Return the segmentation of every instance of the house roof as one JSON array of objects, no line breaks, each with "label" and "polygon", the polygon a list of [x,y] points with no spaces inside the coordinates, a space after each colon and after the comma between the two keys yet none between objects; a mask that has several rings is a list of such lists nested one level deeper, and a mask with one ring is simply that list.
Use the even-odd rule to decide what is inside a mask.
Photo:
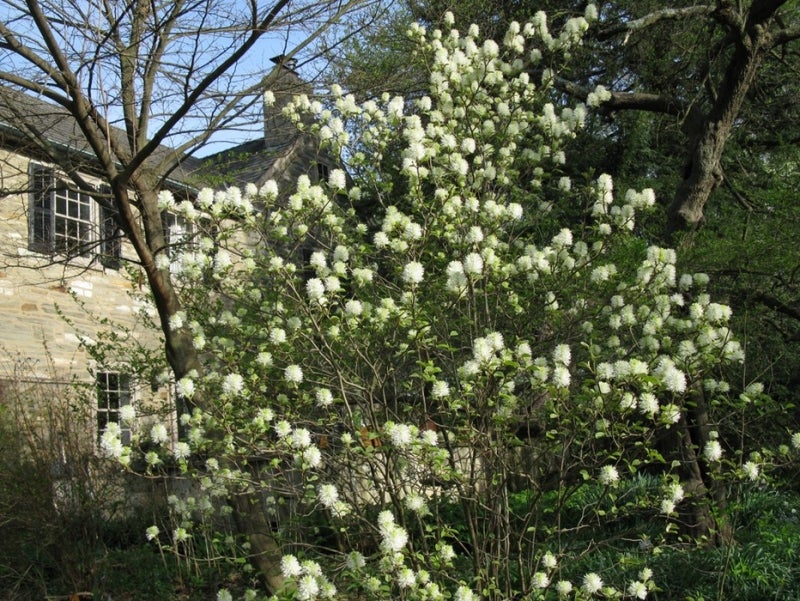
[{"label": "house roof", "polygon": [[[274,59],[278,76],[273,81],[276,103],[264,116],[265,133],[263,137],[202,158],[185,155],[180,157],[167,183],[180,188],[205,186],[237,186],[242,188],[250,182],[259,186],[269,179],[275,179],[283,182],[294,181],[300,174],[309,172],[309,166],[317,161],[335,165],[338,161],[324,153],[320,154],[318,142],[308,134],[302,134],[290,120],[283,116],[281,110],[296,93],[312,91],[293,69],[293,63],[280,56]],[[92,162],[97,165],[95,155],[71,114],[63,107],[9,87],[0,87],[0,146],[19,148],[21,143],[37,138],[46,140],[48,148],[29,146],[28,154],[44,160],[53,160],[53,150],[57,154],[59,164],[66,168],[72,167],[83,172],[92,172]],[[156,165],[175,150],[165,145],[160,145],[148,161]],[[127,136],[122,129],[112,128],[111,135],[120,146],[127,148]],[[99,167],[95,174],[101,175]]]},{"label": "house roof", "polygon": [[288,155],[292,155],[298,140],[298,136],[279,140],[258,139],[243,143],[229,149],[208,156],[203,159],[203,169],[206,179],[212,183],[243,188],[250,182],[259,186],[272,177],[276,167]]},{"label": "house roof", "polygon": [[[8,87],[1,87],[0,92],[0,145],[19,149],[24,143],[27,154],[49,161],[56,154],[61,165],[65,167],[73,166],[81,171],[92,173],[95,159],[94,153],[71,114],[61,106]],[[176,167],[170,174],[169,183],[182,187],[194,187],[203,160],[185,154],[179,159]],[[155,151],[149,161],[153,163],[159,162],[175,151],[169,147],[161,144]],[[127,137],[122,129],[112,128],[111,134],[118,143],[127,149]],[[47,149],[31,140],[45,140]]]}]

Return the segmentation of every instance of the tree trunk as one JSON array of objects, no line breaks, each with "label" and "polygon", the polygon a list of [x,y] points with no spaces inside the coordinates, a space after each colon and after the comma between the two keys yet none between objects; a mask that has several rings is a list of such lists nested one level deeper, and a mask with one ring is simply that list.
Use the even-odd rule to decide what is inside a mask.
[{"label": "tree trunk", "polygon": [[[169,268],[158,269],[156,258],[159,254],[167,252],[167,240],[162,221],[155,187],[140,185],[137,193],[144,232],[144,241],[140,231],[129,237],[135,244],[144,245],[136,250],[142,260],[159,317],[160,325],[165,338],[165,349],[168,362],[177,381],[193,372],[200,376],[204,370],[201,357],[194,345],[193,336],[186,325],[176,329],[171,326],[171,319],[181,308],[181,302],[172,280]],[[285,585],[280,569],[281,549],[264,510],[260,492],[256,491],[235,496],[231,502],[237,531],[247,537],[251,546],[252,562],[273,594]],[[204,400],[199,396],[189,400],[181,398],[175,398],[175,408],[178,416],[195,407],[204,408]],[[138,180],[141,185],[147,180]]]},{"label": "tree trunk", "polygon": [[749,90],[755,80],[764,57],[771,48],[771,39],[768,31],[769,23],[782,2],[773,2],[766,6],[756,0],[747,16],[744,31],[731,33],[737,37],[732,55],[727,64],[721,85],[707,114],[700,115],[692,109],[683,124],[689,139],[689,155],[684,171],[684,177],[677,189],[669,210],[667,235],[671,237],[680,230],[696,228],[702,221],[705,204],[712,193],[723,180],[721,160],[725,145],[739,116]]},{"label": "tree trunk", "polygon": [[235,495],[230,501],[234,511],[233,515],[238,532],[246,534],[251,546],[251,561],[260,573],[271,594],[276,594],[285,588],[285,581],[280,568],[283,553],[280,545],[274,535],[272,526],[269,521],[260,495],[256,494]]},{"label": "tree trunk", "polygon": [[688,497],[679,508],[684,531],[697,541],[712,545],[720,545],[729,544],[733,539],[733,530],[725,520],[720,518],[727,506],[727,497],[725,489],[703,466],[697,452],[704,448],[710,439],[708,408],[702,390],[696,387],[687,402],[691,404],[683,417],[676,425],[665,432],[658,442],[659,450],[668,462],[677,460],[679,463],[676,472]]}]

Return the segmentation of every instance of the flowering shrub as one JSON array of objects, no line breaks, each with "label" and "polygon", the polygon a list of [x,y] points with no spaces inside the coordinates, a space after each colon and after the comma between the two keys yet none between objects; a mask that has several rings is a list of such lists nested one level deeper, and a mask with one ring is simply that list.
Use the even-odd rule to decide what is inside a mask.
[{"label": "flowering shrub", "polygon": [[[588,107],[554,102],[551,88],[558,62],[579,40],[597,11],[591,5],[585,16],[569,20],[561,34],[550,35],[543,12],[526,25],[512,23],[502,45],[480,40],[478,32],[410,30],[430,64],[430,95],[412,100],[388,97],[362,103],[334,88],[331,107],[299,96],[285,112],[349,160],[353,181],[340,169],[320,183],[301,176],[295,190],[279,190],[276,184],[200,194],[197,204],[174,205],[200,232],[195,246],[170,265],[183,288],[185,307],[173,326],[190,328],[206,369],[177,383],[195,409],[180,418],[188,436],[171,450],[176,461],[198,482],[198,495],[172,503],[181,523],[170,540],[155,527],[147,537],[175,546],[186,545],[212,514],[231,510],[224,500],[244,495],[263,504],[282,548],[283,593],[302,600],[341,597],[387,599],[646,598],[658,581],[647,563],[653,550],[683,532],[681,523],[704,527],[703,537],[722,527],[714,510],[724,480],[759,481],[768,465],[785,459],[791,452],[733,448],[718,433],[733,402],[744,402],[721,376],[721,367],[743,361],[743,353],[727,326],[731,310],[708,297],[705,274],[678,275],[674,250],[647,245],[635,235],[635,216],[655,203],[651,189],[616,195],[609,175],[586,185],[563,176],[564,145],[583,125]],[[556,219],[559,203],[585,203],[585,221],[567,228]],[[594,554],[611,547],[619,553],[612,565],[584,569]],[[608,93],[598,87],[586,103],[602,104]],[[594,537],[617,528],[616,542]],[[110,439],[104,446],[126,456]]]}]

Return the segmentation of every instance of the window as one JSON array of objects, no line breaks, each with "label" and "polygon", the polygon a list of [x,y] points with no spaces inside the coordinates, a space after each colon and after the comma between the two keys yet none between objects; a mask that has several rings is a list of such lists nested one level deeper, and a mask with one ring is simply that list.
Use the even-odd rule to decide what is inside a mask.
[{"label": "window", "polygon": [[191,233],[191,227],[183,216],[165,210],[162,214],[162,223],[166,237],[167,249],[167,256],[171,259],[170,266],[170,271],[174,274],[179,272],[179,263],[174,260],[176,254],[183,250],[182,247],[190,241]]},{"label": "window", "polygon": [[131,404],[131,397],[130,376],[116,372],[99,372],[96,376],[97,398],[97,410],[96,415],[98,436],[102,435],[108,423],[118,423],[122,429],[121,442],[126,445],[130,444],[131,436],[130,428],[121,422],[120,410],[123,406]]},{"label": "window", "polygon": [[92,200],[91,196],[76,189],[65,181],[56,177],[53,169],[34,165],[31,170],[31,180],[32,202],[30,222],[30,244],[31,250],[50,253],[62,253],[72,256],[88,254],[91,248],[93,224],[92,217]]},{"label": "window", "polygon": [[[120,268],[122,232],[118,225],[117,214],[87,194],[56,175],[53,168],[32,164],[30,173],[31,191],[31,204],[29,230],[29,248],[34,251],[51,254],[63,254],[69,256],[88,256],[94,249],[104,266],[116,269]],[[103,187],[97,192],[105,198],[110,198],[110,189]]]},{"label": "window", "polygon": [[170,256],[175,253],[175,248],[182,245],[188,241],[190,233],[190,227],[183,216],[170,212],[166,211],[162,213],[162,223],[167,240]]}]

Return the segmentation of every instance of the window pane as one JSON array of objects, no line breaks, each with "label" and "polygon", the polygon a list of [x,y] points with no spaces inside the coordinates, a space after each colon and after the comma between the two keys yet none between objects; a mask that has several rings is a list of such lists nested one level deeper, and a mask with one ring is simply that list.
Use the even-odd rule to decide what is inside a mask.
[{"label": "window pane", "polygon": [[131,401],[130,379],[128,375],[116,372],[101,372],[96,375],[97,399],[97,420],[98,436],[101,436],[108,423],[116,423],[120,425],[122,432],[122,440],[124,444],[128,444],[130,440],[130,429],[128,424],[121,423],[120,414],[120,409]]}]

